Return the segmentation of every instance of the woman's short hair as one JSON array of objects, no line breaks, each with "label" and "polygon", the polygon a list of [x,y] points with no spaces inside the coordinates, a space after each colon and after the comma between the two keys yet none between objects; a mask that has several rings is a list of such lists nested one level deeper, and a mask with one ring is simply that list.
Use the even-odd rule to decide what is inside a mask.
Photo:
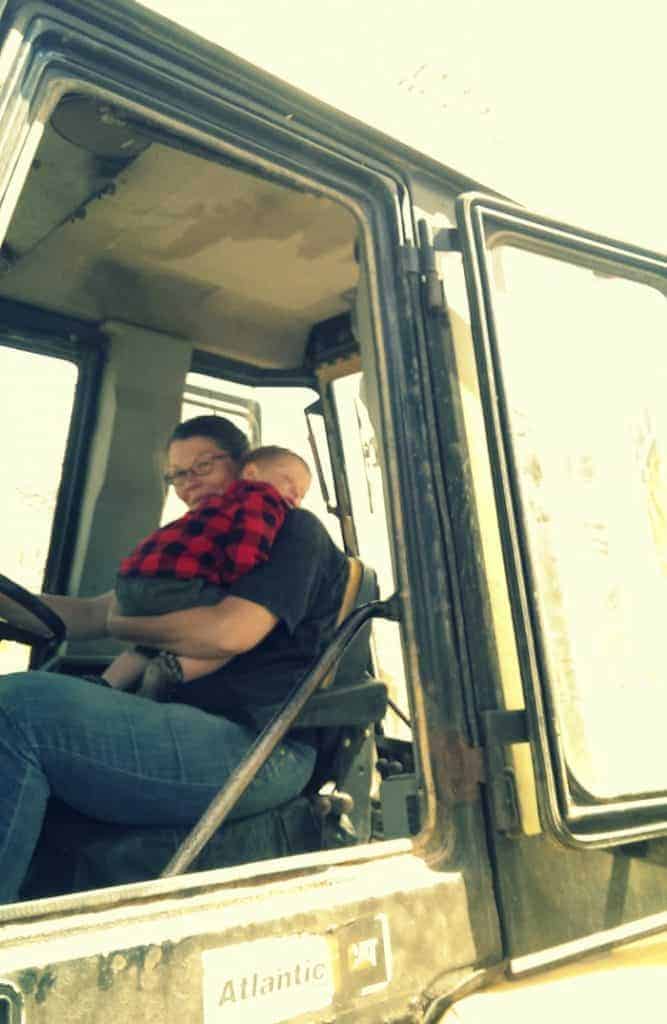
[{"label": "woman's short hair", "polygon": [[175,441],[186,440],[195,437],[201,437],[211,440],[222,450],[228,453],[236,462],[240,462],[249,450],[250,446],[248,439],[244,433],[226,417],[214,415],[201,415],[182,422],[175,427],[167,443],[167,448]]}]

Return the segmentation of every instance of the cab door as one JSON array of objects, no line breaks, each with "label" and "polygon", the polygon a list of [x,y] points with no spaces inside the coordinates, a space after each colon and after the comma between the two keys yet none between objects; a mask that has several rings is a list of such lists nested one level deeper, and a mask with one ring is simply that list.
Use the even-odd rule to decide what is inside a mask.
[{"label": "cab door", "polygon": [[484,788],[510,972],[517,973],[667,925],[667,765],[663,740],[667,695],[667,665],[663,642],[667,587],[667,338],[665,308],[667,261],[660,255],[540,217],[488,194],[461,194],[455,208],[421,219],[421,270],[441,459],[455,546],[474,727],[487,766]]}]

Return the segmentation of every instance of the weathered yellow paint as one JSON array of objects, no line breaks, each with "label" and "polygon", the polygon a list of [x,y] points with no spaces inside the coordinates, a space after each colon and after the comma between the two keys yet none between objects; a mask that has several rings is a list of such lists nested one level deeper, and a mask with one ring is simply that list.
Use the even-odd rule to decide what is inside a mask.
[{"label": "weathered yellow paint", "polygon": [[563,1024],[567,1022],[594,1021],[602,1010],[605,1024],[626,1024],[640,1013],[658,1019],[664,1018],[664,994],[667,989],[667,935],[663,935],[638,941],[555,969],[518,980],[506,981],[490,989],[472,994],[450,1008],[441,1018],[442,1024],[525,1024]]}]

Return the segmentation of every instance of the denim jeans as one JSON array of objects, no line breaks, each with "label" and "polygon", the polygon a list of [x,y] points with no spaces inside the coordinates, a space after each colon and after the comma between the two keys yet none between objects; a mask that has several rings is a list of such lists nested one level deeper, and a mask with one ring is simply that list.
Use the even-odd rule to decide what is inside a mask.
[{"label": "denim jeans", "polygon": [[[18,673],[0,678],[0,903],[15,901],[37,841],[50,794],[77,810],[99,820],[131,825],[193,825],[250,747],[256,735],[253,729],[185,705],[157,703],[69,676],[36,671]],[[316,759],[313,746],[290,737],[282,742],[249,787],[229,817],[245,817],[279,805],[299,794],[310,780]]]}]

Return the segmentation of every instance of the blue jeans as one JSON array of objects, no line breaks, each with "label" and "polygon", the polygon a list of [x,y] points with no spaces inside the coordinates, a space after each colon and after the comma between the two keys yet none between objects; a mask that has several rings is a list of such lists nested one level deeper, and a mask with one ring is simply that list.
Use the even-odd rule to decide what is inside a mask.
[{"label": "blue jeans", "polygon": [[[37,671],[17,673],[0,679],[0,903],[15,901],[40,832],[48,798],[52,793],[74,809],[99,820],[130,825],[193,825],[250,747],[257,734],[253,729],[185,705],[157,703],[68,676]],[[312,774],[316,757],[313,746],[290,738],[279,745],[229,816],[240,818],[280,805],[303,791]]]}]

